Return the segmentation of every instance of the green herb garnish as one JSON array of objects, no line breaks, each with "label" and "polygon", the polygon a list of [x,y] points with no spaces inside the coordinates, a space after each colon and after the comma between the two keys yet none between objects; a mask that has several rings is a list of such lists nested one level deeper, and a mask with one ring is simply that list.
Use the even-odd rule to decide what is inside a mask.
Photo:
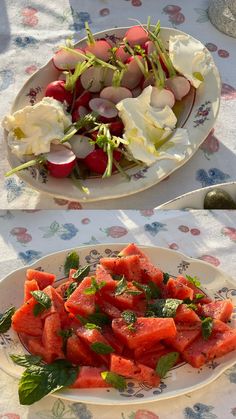
[{"label": "green herb garnish", "polygon": [[71,282],[66,290],[64,294],[64,298],[67,300],[70,296],[75,290],[77,288],[78,284],[77,282]]},{"label": "green herb garnish", "polygon": [[165,272],[164,274],[163,272],[163,283],[166,284],[167,284],[168,280],[169,280],[170,276],[169,274]]},{"label": "green herb garnish", "polygon": [[15,311],[16,310],[14,306],[9,307],[4,313],[0,315],[0,334],[3,333],[5,333],[10,329],[11,325],[11,319]]},{"label": "green herb garnish", "polygon": [[34,297],[37,302],[38,303],[34,306],[33,311],[34,316],[37,316],[45,310],[50,308],[52,304],[52,302],[49,296],[44,292],[40,290],[35,290],[37,291],[31,291],[31,295]]},{"label": "green herb garnish", "polygon": [[208,340],[208,339],[211,335],[213,328],[213,319],[211,317],[207,317],[203,319],[201,324],[202,328],[201,327],[202,335],[202,336],[204,340]]},{"label": "green herb garnish", "polygon": [[126,310],[121,313],[121,316],[126,323],[129,324],[133,324],[137,321],[137,317],[135,313],[133,311],[129,310]]},{"label": "green herb garnish", "polygon": [[76,280],[77,282],[81,282],[87,275],[88,277],[88,275],[90,271],[90,266],[88,265],[86,265],[82,267],[77,270],[72,276],[72,278]]},{"label": "green herb garnish", "polygon": [[84,289],[83,293],[86,295],[93,295],[97,293],[102,288],[106,285],[106,283],[105,281],[97,282],[95,278],[93,277],[91,277],[91,286],[89,287]]},{"label": "green herb garnish", "polygon": [[27,367],[40,364],[42,360],[41,356],[31,355],[15,355],[11,354],[10,357],[14,363],[20,366]]},{"label": "green herb garnish", "polygon": [[111,346],[106,344],[102,342],[95,342],[90,345],[90,347],[91,349],[98,354],[108,354],[114,352],[114,350]]},{"label": "green herb garnish", "polygon": [[201,285],[201,283],[197,277],[198,276],[191,277],[190,275],[186,275],[186,277],[190,283],[191,283],[197,287],[199,288]]},{"label": "green herb garnish", "polygon": [[148,309],[146,315],[150,316],[149,313],[150,311],[154,313],[156,318],[157,317],[165,318],[168,317],[172,317],[172,318],[176,316],[176,311],[179,305],[183,303],[183,301],[179,299],[173,299],[169,298],[171,299],[159,299],[157,300],[153,303],[148,305]]},{"label": "green herb garnish", "polygon": [[120,391],[124,391],[125,390],[127,386],[126,384],[126,380],[121,376],[113,372],[107,371],[103,371],[105,372],[101,372],[101,377],[109,384]]},{"label": "green herb garnish", "polygon": [[179,353],[177,352],[171,352],[167,354],[160,357],[157,364],[156,369],[156,373],[161,377],[159,378],[164,378],[169,370],[175,365],[179,357]]},{"label": "green herb garnish", "polygon": [[64,265],[64,272],[66,276],[68,276],[70,271],[70,269],[78,269],[79,267],[79,256],[76,251],[71,251],[67,256]]}]

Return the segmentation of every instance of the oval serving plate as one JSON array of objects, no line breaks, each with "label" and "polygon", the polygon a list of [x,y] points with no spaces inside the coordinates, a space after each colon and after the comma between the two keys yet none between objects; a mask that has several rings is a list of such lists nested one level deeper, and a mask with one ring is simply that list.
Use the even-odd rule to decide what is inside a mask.
[{"label": "oval serving plate", "polygon": [[[180,364],[167,373],[167,377],[163,380],[158,388],[152,388],[128,380],[127,389],[123,392],[111,388],[97,389],[72,389],[66,388],[52,394],[53,396],[70,400],[76,402],[83,402],[103,405],[122,404],[134,404],[150,402],[166,399],[185,394],[200,388],[210,383],[236,362],[236,351],[235,351],[213,361],[200,369],[193,368],[185,363]],[[208,295],[218,299],[231,298],[236,307],[236,283],[226,274],[222,272],[217,268],[203,261],[190,258],[178,252],[166,248],[140,246],[150,258],[153,263],[157,263],[163,271],[175,276],[179,274],[196,276],[201,280],[202,288]],[[2,311],[12,305],[19,307],[23,300],[23,287],[27,266],[10,274],[0,282],[0,306]],[[24,370],[20,367],[15,365],[9,356],[11,354],[22,354],[26,352],[20,341],[18,336],[12,329],[0,336],[0,365],[3,370],[12,376],[19,377]],[[81,265],[88,264],[94,268],[101,257],[115,255],[127,244],[103,244],[99,245],[79,247],[75,250],[79,253]],[[64,263],[67,255],[72,249],[51,254],[40,259],[29,267],[55,273],[59,282],[64,276]],[[231,327],[236,328],[236,309],[231,320]]]},{"label": "oval serving plate", "polygon": [[159,209],[165,210],[166,209],[180,210],[183,209],[204,209],[204,199],[207,193],[214,189],[220,188],[229,193],[236,203],[236,181],[229,182],[222,184],[218,184],[203,188],[192,191],[185,194],[177,197],[157,207]]},{"label": "oval serving plate", "polygon": [[[103,179],[99,177],[92,177],[83,181],[83,186],[89,189],[89,195],[86,194],[73,184],[72,180],[68,178],[58,180],[48,175],[45,169],[39,170],[32,168],[16,173],[33,188],[39,191],[57,197],[75,201],[87,202],[98,201],[105,199],[112,199],[133,194],[144,190],[158,183],[187,162],[194,154],[198,149],[214,125],[219,110],[221,85],[219,73],[208,50],[205,51],[212,59],[212,67],[201,86],[196,90],[196,94],[190,93],[183,102],[182,110],[178,116],[178,126],[188,129],[191,145],[187,148],[185,158],[180,162],[169,159],[160,160],[148,167],[140,166],[132,166],[126,169],[127,174],[131,177],[129,182],[119,173],[114,174],[109,178]],[[11,111],[14,112],[22,108],[27,105],[36,103],[42,99],[47,85],[58,78],[59,72],[55,68],[51,59],[47,64],[30,77],[18,94],[15,100]],[[95,38],[107,38],[112,42],[123,37],[128,27],[116,28],[110,29],[94,34]],[[183,34],[183,32],[169,28],[161,28],[161,36],[166,46],[171,35]],[[12,169],[22,163],[20,159],[12,153],[8,146],[8,159]],[[85,44],[85,37],[75,45],[83,48]],[[5,131],[5,140],[8,134]]]}]

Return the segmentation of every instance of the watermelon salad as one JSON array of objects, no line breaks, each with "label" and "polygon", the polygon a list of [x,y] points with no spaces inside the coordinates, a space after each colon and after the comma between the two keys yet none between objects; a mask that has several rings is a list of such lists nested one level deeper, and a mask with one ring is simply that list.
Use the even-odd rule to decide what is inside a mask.
[{"label": "watermelon salad", "polygon": [[11,326],[18,334],[22,343],[28,351],[28,355],[11,355],[12,361],[26,368],[19,383],[19,396],[21,404],[32,404],[47,394],[65,386],[75,389],[114,387],[123,392],[126,387],[126,379],[133,379],[151,388],[159,386],[160,382],[174,365],[183,362],[190,364],[194,368],[199,368],[210,361],[236,349],[236,330],[228,325],[233,309],[233,305],[230,299],[214,300],[203,291],[199,280],[195,277],[181,275],[174,277],[152,264],[147,255],[132,242],[124,248],[116,257],[105,257],[101,259],[92,273],[89,265],[79,267],[79,258],[77,252],[72,252],[68,255],[65,265],[68,278],[58,285],[54,274],[31,269],[27,269],[24,287],[24,301],[18,309],[11,307],[2,317],[0,323],[1,332],[5,322],[5,331]]},{"label": "watermelon salad", "polygon": [[180,160],[184,159],[189,140],[187,129],[177,127],[177,118],[182,100],[192,91],[199,87],[211,65],[208,54],[201,43],[188,35],[171,35],[167,46],[162,40],[160,33],[160,21],[154,27],[149,21],[147,25],[138,25],[129,28],[122,39],[117,38],[113,43],[109,38],[95,39],[86,23],[87,43],[82,49],[69,42],[55,53],[52,59],[53,66],[58,70],[58,79],[45,86],[44,95],[41,101],[32,106],[27,106],[4,118],[3,126],[8,133],[7,139],[10,150],[25,162],[5,175],[9,175],[35,165],[43,165],[52,176],[59,178],[70,177],[75,184],[77,180],[94,176],[110,177],[116,170],[128,179],[126,168],[133,164],[141,164],[150,165],[159,159],[168,158]]}]

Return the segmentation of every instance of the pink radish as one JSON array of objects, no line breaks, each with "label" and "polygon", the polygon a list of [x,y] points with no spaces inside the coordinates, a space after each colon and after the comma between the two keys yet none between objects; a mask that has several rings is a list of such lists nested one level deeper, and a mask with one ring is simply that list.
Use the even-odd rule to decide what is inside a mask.
[{"label": "pink radish", "polygon": [[90,92],[100,92],[101,89],[103,84],[104,73],[104,69],[101,67],[90,67],[80,76],[81,83],[84,89],[89,91]]},{"label": "pink radish", "polygon": [[112,82],[114,74],[114,70],[113,70],[110,68],[105,68],[104,71],[104,75],[103,82],[104,86],[111,86],[112,84]]},{"label": "pink radish", "polygon": [[152,54],[155,50],[155,46],[153,42],[153,41],[148,40],[145,44],[144,48],[147,55],[148,55]]},{"label": "pink radish", "polygon": [[124,87],[120,87],[108,86],[110,87],[106,87],[100,92],[100,96],[101,98],[109,100],[115,104],[126,98],[131,98],[132,96],[132,94],[130,90]]},{"label": "pink radish", "polygon": [[173,93],[175,97],[176,100],[180,100],[189,93],[190,89],[190,84],[188,80],[185,77],[181,76],[175,76],[175,77],[167,79],[165,85],[166,83],[166,87],[170,89]]},{"label": "pink radish", "polygon": [[124,38],[128,41],[129,45],[132,47],[136,45],[140,45],[143,46],[148,40],[148,34],[146,30],[145,30],[140,26],[134,26],[130,28],[129,28],[126,33]]},{"label": "pink radish", "polygon": [[76,122],[77,121],[81,118],[82,118],[89,113],[91,112],[87,108],[83,106],[80,106],[76,108],[72,113],[72,122]]},{"label": "pink radish", "polygon": [[[136,60],[132,57],[131,58],[127,64],[127,70],[124,74],[121,83],[122,86],[128,88],[128,89],[132,89],[136,87],[140,82],[143,76],[143,74]],[[142,60],[142,56],[141,58],[137,58],[141,60]]]},{"label": "pink radish", "polygon": [[145,88],[150,85],[154,86],[155,84],[155,78],[153,74],[151,72],[150,74],[144,81],[142,85],[142,89],[146,89]]},{"label": "pink radish", "polygon": [[170,107],[171,108],[173,107],[175,103],[175,99],[174,95],[170,90],[164,89],[160,89],[156,87],[153,87],[150,99],[150,105],[156,108],[164,108],[166,105]]},{"label": "pink radish", "polygon": [[82,135],[76,134],[71,138],[69,142],[70,142],[72,149],[77,158],[82,159],[86,158],[95,148],[95,144],[90,143],[91,139],[88,137]]},{"label": "pink radish", "polygon": [[65,81],[61,80],[57,80],[48,84],[45,91],[45,96],[52,97],[57,100],[61,102],[67,101],[66,102],[69,104],[71,104],[73,99],[73,93],[65,89]]},{"label": "pink radish", "polygon": [[111,46],[106,40],[100,39],[102,40],[95,40],[94,43],[90,43],[89,45],[85,47],[85,52],[87,53],[89,52],[93,54],[98,58],[106,62],[109,60],[111,54],[110,49],[111,51]]},{"label": "pink radish", "polygon": [[129,53],[125,51],[125,45],[120,45],[122,46],[119,46],[115,53],[116,58],[124,63],[127,61],[130,56],[130,54]]},{"label": "pink radish", "polygon": [[[60,50],[55,53],[52,59],[52,61],[55,67],[59,70],[73,70],[76,66],[77,63],[82,62],[85,60],[84,53],[84,51],[78,48],[74,48],[74,53],[73,50],[69,51],[67,51],[63,49]],[[81,55],[77,54],[80,53]]]},{"label": "pink radish", "polygon": [[76,157],[72,150],[60,144],[56,144],[58,145],[52,145],[51,147],[51,151],[46,155],[47,161],[47,167],[51,175],[52,176],[58,178],[63,178],[69,176],[73,169],[75,165],[76,161]]},{"label": "pink radish", "polygon": [[94,98],[96,99],[91,99],[89,102],[89,106],[92,111],[96,112],[100,115],[104,117],[109,119],[114,118],[117,116],[118,112],[114,104],[110,100],[99,98]]},{"label": "pink radish", "polygon": [[142,88],[139,86],[137,86],[137,87],[133,89],[131,93],[132,93],[132,97],[135,98],[139,96],[142,92]]}]

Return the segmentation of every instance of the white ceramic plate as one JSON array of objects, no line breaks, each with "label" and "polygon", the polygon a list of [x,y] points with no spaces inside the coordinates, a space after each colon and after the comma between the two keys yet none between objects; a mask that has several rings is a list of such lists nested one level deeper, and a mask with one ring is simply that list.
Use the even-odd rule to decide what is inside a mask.
[{"label": "white ceramic plate", "polygon": [[[195,390],[206,385],[215,379],[225,370],[236,362],[236,350],[214,361],[200,369],[196,369],[185,363],[177,366],[170,371],[158,388],[152,388],[129,381],[126,392],[120,392],[115,389],[64,389],[52,395],[73,401],[107,405],[118,404],[133,404],[150,402],[175,397]],[[176,276],[183,273],[198,277],[202,283],[202,289],[211,296],[218,299],[231,298],[236,307],[236,284],[232,279],[215,267],[205,262],[193,259],[172,250],[155,247],[141,247],[153,262],[159,265],[162,270]],[[0,284],[0,306],[2,311],[12,305],[19,307],[23,300],[23,286],[27,266],[8,275]],[[11,330],[4,334],[0,335],[0,367],[11,375],[19,377],[24,370],[20,367],[15,365],[9,356],[11,354],[22,354],[26,351],[22,346],[16,333]],[[95,267],[100,257],[116,255],[126,244],[103,244],[101,245],[81,247],[77,249],[81,265],[88,264]],[[64,250],[44,257],[29,267],[36,269],[42,269],[56,274],[58,279],[62,279],[64,262],[69,250]],[[236,309],[231,320],[231,327],[236,328]]]},{"label": "white ceramic plate", "polygon": [[196,209],[204,209],[204,199],[207,193],[214,189],[218,188],[222,189],[230,194],[232,198],[236,201],[236,182],[234,181],[222,184],[214,185],[196,190],[185,194],[178,197],[159,206],[158,205],[158,209],[169,209],[178,210],[187,208]]},{"label": "white ceramic plate", "polygon": [[[47,175],[47,171],[43,170],[38,171],[34,167],[17,173],[23,180],[37,190],[57,197],[75,201],[85,201],[89,202],[117,198],[140,192],[158,183],[188,161],[198,149],[201,144],[208,135],[214,124],[219,110],[221,85],[219,73],[214,63],[201,86],[196,91],[196,95],[192,93],[185,98],[182,111],[178,119],[178,126],[184,127],[188,129],[191,144],[186,151],[186,157],[180,162],[169,159],[160,160],[149,167],[142,167],[138,166],[130,167],[127,171],[132,180],[128,181],[118,173],[107,179],[102,179],[98,177],[90,178],[83,182],[84,186],[89,189],[91,194],[87,195],[77,188],[69,178],[59,180]],[[18,94],[12,108],[12,112],[16,111],[27,105],[36,103],[43,98],[46,86],[51,82],[57,79],[59,73],[50,61],[30,78],[24,85]],[[111,41],[122,38],[128,28],[114,28],[94,34],[96,38],[107,38]],[[175,29],[165,28],[161,28],[161,36],[167,48],[169,36],[184,33]],[[8,148],[8,159],[12,169],[22,163]],[[83,47],[85,44],[85,38],[76,45]],[[206,50],[210,57],[213,62],[210,52]]]}]

